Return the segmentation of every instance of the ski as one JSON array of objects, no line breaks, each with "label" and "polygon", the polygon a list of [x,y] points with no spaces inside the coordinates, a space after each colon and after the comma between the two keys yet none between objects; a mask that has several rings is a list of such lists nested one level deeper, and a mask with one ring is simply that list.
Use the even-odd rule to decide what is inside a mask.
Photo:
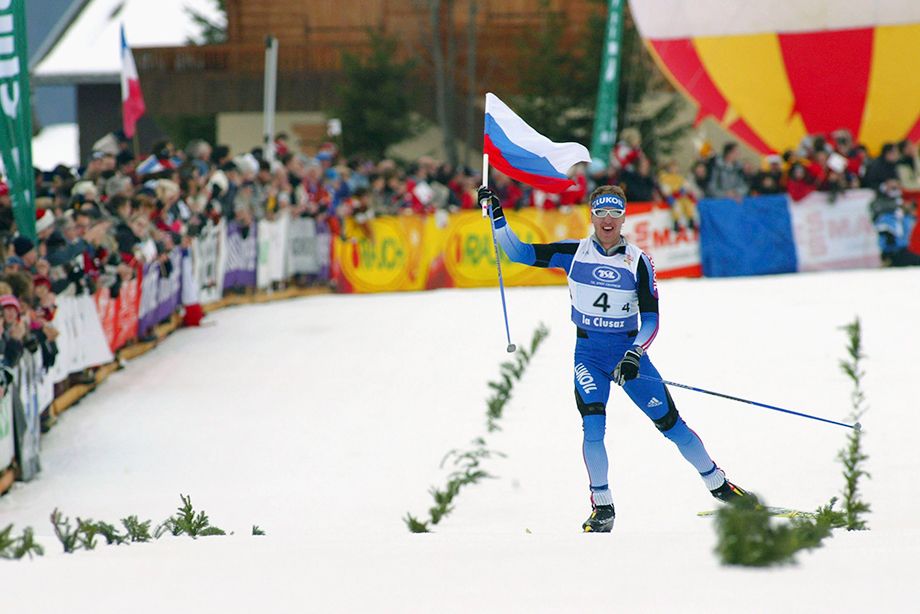
[{"label": "ski", "polygon": [[[816,512],[808,512],[789,508],[772,506],[764,506],[764,508],[771,516],[783,518],[816,518]],[[710,517],[715,515],[719,510],[707,510],[696,513],[700,517]]]}]

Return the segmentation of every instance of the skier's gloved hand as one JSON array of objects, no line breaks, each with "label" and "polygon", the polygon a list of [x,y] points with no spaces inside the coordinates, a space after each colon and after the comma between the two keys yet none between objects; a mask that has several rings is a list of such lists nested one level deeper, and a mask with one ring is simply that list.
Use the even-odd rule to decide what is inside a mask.
[{"label": "skier's gloved hand", "polygon": [[638,376],[640,361],[644,351],[640,346],[634,346],[625,353],[623,357],[616,366],[612,374],[612,380],[618,385],[623,386],[626,382],[634,379]]},{"label": "skier's gloved hand", "polygon": [[490,207],[495,227],[500,229],[506,223],[500,202],[492,190],[487,187],[480,187],[477,194],[477,199],[481,206],[485,204]]}]

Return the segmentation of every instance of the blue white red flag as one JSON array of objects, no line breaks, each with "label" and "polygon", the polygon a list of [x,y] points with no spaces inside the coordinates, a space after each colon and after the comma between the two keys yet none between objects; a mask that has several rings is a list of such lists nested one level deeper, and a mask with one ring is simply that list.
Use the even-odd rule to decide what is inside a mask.
[{"label": "blue white red flag", "polygon": [[131,138],[134,134],[137,120],[146,112],[145,104],[141,90],[138,74],[131,50],[127,44],[123,24],[121,30],[121,86],[123,121],[123,129],[125,136]]},{"label": "blue white red flag", "polygon": [[568,171],[575,163],[591,161],[589,150],[577,143],[555,143],[532,128],[517,115],[494,94],[487,92],[485,111],[484,150],[489,156],[489,165],[512,178],[547,192],[560,193],[575,183],[568,178]]}]

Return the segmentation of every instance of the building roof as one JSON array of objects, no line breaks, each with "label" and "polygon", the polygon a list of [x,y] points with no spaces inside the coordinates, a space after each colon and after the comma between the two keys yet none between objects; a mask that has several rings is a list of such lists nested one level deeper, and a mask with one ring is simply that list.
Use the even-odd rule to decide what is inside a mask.
[{"label": "building roof", "polygon": [[191,9],[218,23],[225,19],[214,0],[78,0],[62,17],[40,49],[30,67],[34,84],[41,85],[85,83],[119,82],[121,69],[119,33],[120,25],[124,24],[128,44],[133,48],[148,47],[173,47],[186,45],[189,39],[201,35],[201,26],[194,22],[186,9]]}]

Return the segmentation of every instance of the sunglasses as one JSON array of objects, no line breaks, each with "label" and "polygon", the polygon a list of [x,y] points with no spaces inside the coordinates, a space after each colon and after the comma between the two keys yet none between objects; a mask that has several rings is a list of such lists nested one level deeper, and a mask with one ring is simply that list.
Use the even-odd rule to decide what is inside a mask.
[{"label": "sunglasses", "polygon": [[622,217],[625,213],[625,209],[601,208],[591,209],[592,214],[600,218],[607,217],[618,218]]}]

